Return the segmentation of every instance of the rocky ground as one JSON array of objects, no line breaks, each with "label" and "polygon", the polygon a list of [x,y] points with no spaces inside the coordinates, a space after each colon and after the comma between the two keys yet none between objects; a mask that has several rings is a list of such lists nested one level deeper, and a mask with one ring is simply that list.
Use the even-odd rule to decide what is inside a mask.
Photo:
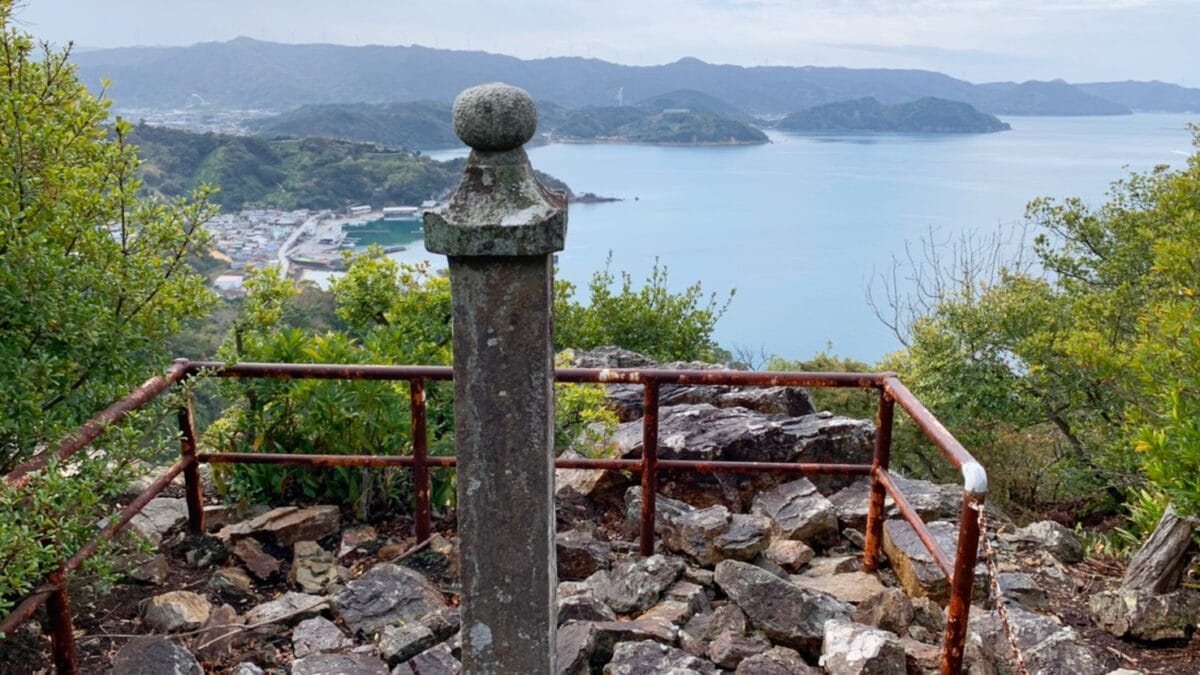
[{"label": "rocky ground", "polygon": [[[841,477],[801,479],[664,474],[657,506],[658,554],[648,558],[637,556],[635,528],[642,494],[630,477],[617,472],[558,471],[558,672],[566,673],[900,674],[937,672],[948,585],[911,530],[890,505],[884,544],[888,564],[877,576],[859,571],[868,484]],[[409,520],[364,525],[350,522],[339,508],[323,504],[240,511],[214,503],[208,507],[208,534],[186,537],[184,500],[168,495],[153,501],[131,526],[154,550],[127,555],[125,579],[108,595],[73,591],[82,671],[120,675],[178,673],[408,674],[459,673],[458,561],[451,514],[440,522],[442,533],[427,542],[414,542]],[[1002,604],[1027,672],[1044,674],[1193,673],[1200,671],[1200,645],[1192,639],[1200,609],[1195,591],[1150,597],[1123,597],[1110,567],[1083,559],[1083,547],[1071,531],[1049,520],[1018,528],[994,510],[987,515],[993,534],[980,562],[967,651],[968,673],[1020,673],[998,605]],[[869,462],[873,425],[814,411],[802,389],[664,388],[660,426],[660,457]],[[948,554],[953,554],[960,488],[903,478],[900,485]],[[48,672],[48,641],[34,622],[0,646],[3,672]],[[613,439],[624,456],[640,455],[640,389],[613,385],[608,396],[624,421]],[[581,365],[638,366],[636,355],[612,352],[581,357]]]}]

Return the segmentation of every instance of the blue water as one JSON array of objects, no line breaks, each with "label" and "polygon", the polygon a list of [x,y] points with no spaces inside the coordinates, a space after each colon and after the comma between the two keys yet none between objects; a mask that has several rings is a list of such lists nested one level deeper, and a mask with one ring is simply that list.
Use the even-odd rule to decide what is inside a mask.
[{"label": "blue water", "polygon": [[[892,257],[935,227],[940,238],[965,230],[994,230],[998,224],[1021,222],[1027,201],[1038,196],[1078,196],[1099,204],[1112,180],[1161,164],[1183,165],[1192,149],[1186,123],[1200,116],[1146,114],[1103,118],[1011,118],[1011,132],[983,135],[844,135],[819,137],[772,134],[772,143],[764,146],[691,148],[606,145],[546,145],[528,151],[534,166],[566,181],[575,190],[625,198],[621,203],[571,206],[566,250],[559,257],[559,275],[582,287],[612,251],[613,267],[644,279],[657,257],[669,268],[671,286],[682,288],[699,279],[706,290],[738,292],[715,333],[719,344],[803,359],[831,344],[834,352],[871,362],[899,346],[895,337],[873,316],[864,292],[874,272],[890,269]],[[408,259],[429,257],[419,245],[399,256]],[[428,153],[437,159],[461,155],[460,151]]]}]

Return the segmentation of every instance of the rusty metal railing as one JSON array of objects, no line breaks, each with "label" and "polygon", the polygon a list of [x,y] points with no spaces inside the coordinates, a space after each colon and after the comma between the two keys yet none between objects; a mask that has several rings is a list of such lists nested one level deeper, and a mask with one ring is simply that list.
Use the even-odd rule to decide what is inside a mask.
[{"label": "rusty metal railing", "polygon": [[[640,473],[642,492],[639,539],[641,555],[652,555],[655,543],[655,518],[658,474],[664,471],[753,474],[757,473],[862,475],[871,478],[863,570],[871,573],[878,569],[887,495],[891,498],[951,584],[947,626],[943,641],[941,672],[948,675],[961,673],[979,535],[977,511],[983,507],[987,489],[986,472],[937,419],[892,373],[751,372],[722,370],[596,369],[567,368],[555,371],[558,382],[640,384],[643,388],[643,451],[641,459],[558,458],[556,468],[621,470]],[[74,632],[67,594],[67,577],[105,541],[122,531],[132,518],[179,475],[184,474],[189,532],[204,532],[204,515],[199,465],[237,463],[372,467],[405,466],[412,468],[415,537],[421,542],[432,534],[429,468],[456,466],[456,457],[428,456],[425,383],[452,380],[451,367],[362,365],[193,362],[178,359],[163,376],[153,377],[124,399],[107,408],[53,448],[26,461],[3,478],[5,488],[19,489],[54,459],[65,460],[133,412],[154,400],[172,385],[196,375],[237,378],[370,380],[407,381],[410,387],[413,446],[412,455],[336,455],[199,452],[190,395],[178,410],[182,457],[118,514],[95,538],[59,567],[0,623],[0,633],[8,634],[32,617],[41,606],[47,604],[54,662],[58,673],[77,673]],[[662,385],[735,386],[765,387],[776,386],[871,388],[880,391],[872,464],[839,464],[658,459],[659,392]],[[889,473],[894,408],[897,403],[964,477],[964,492],[955,558],[951,563]]]}]

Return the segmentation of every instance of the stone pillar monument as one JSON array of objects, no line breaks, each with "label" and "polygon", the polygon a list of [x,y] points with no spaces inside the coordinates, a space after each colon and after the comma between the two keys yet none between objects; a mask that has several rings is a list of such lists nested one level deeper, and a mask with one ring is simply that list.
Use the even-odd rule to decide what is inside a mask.
[{"label": "stone pillar monument", "polygon": [[489,84],[462,91],[453,106],[455,132],[472,150],[460,185],[444,207],[423,216],[427,250],[448,255],[453,301],[455,416],[457,455],[458,524],[462,559],[462,659],[465,673],[552,674],[554,654],[556,570],[554,540],[552,253],[563,249],[567,218],[565,197],[538,184],[523,147],[536,131],[536,108],[525,90],[502,84]]}]

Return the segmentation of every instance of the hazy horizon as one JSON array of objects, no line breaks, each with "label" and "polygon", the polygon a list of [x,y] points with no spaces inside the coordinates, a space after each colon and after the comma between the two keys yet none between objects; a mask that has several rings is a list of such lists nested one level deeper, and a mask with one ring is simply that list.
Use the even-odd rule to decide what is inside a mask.
[{"label": "hazy horizon", "polygon": [[[583,57],[630,65],[659,65],[690,56],[713,64],[908,69],[935,70],[973,83],[1062,79],[1073,82],[1159,80],[1191,87],[1200,87],[1200,73],[1195,68],[1194,26],[1200,25],[1200,3],[1181,0],[872,0],[860,4],[836,0],[669,0],[649,6],[639,0],[612,0],[604,5],[527,0],[518,8],[473,0],[446,0],[437,4],[346,0],[334,6],[314,0],[266,0],[250,3],[219,0],[164,3],[132,0],[96,4],[72,0],[44,0],[20,7],[16,18],[30,32],[60,45],[71,40],[84,49],[148,46],[182,46],[245,37],[277,43],[400,46],[417,45],[437,49],[482,51],[522,58]],[[113,22],[114,13],[130,18]]]}]

